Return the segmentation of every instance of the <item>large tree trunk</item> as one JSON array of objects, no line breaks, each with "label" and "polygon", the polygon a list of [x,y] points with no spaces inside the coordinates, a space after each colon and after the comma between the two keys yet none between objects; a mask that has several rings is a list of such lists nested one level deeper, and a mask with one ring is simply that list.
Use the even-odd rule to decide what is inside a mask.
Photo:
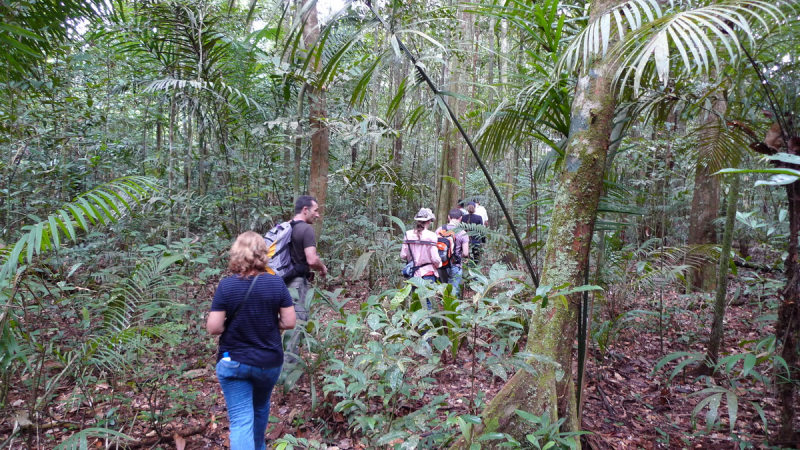
[{"label": "large tree trunk", "polygon": [[[710,167],[709,162],[705,161],[698,161],[695,172],[695,182],[690,219],[689,236],[688,245],[696,245],[717,244],[717,234],[713,222],[717,218],[720,204],[720,177],[712,175],[719,169]],[[720,132],[720,117],[716,114],[723,115],[726,111],[728,102],[724,99],[717,99],[713,104],[714,113],[710,113],[704,124],[710,127],[702,133],[702,141],[700,145],[701,156],[705,147],[714,145],[715,138]],[[715,288],[716,276],[716,266],[710,263],[690,273],[693,286],[705,292],[709,292]]]},{"label": "large tree trunk", "polygon": [[[323,86],[313,85],[309,93],[309,114],[311,133],[311,150],[309,184],[309,194],[317,199],[320,209],[321,219],[317,220],[314,226],[317,239],[320,237],[324,215],[328,183],[329,157],[330,131],[327,125],[327,107],[326,96]],[[311,49],[319,38],[320,31],[318,21],[316,3],[314,3],[304,17],[305,25],[303,31],[303,37],[306,48]],[[320,54],[313,50],[319,56],[313,56],[312,67],[319,72],[321,68]],[[304,4],[312,0],[305,0]]]},{"label": "large tree trunk", "polygon": [[[800,353],[800,263],[798,263],[798,237],[800,233],[800,181],[786,186],[789,206],[789,214],[790,228],[788,252],[785,269],[787,278],[787,284],[783,292],[783,298],[778,310],[778,317],[776,325],[776,335],[780,350],[780,355],[790,369],[788,381],[786,377],[786,372],[782,364],[776,364],[775,368],[777,397],[779,401],[781,415],[778,434],[773,443],[778,445],[797,446],[800,442],[800,433],[795,432],[794,423],[797,404],[795,400],[795,384],[800,378],[800,370],[798,370],[798,353]],[[798,154],[800,149],[790,144],[790,153]]]},{"label": "large tree trunk", "polygon": [[[616,98],[612,83],[615,67],[612,62],[597,57],[589,63],[585,74],[578,79],[571,114],[571,128],[565,164],[555,202],[546,248],[542,285],[558,286],[568,284],[575,286],[582,285],[587,264],[595,219],[603,182],[603,174],[612,131]],[[486,408],[483,414],[483,425],[477,434],[488,431],[508,433],[524,443],[526,433],[531,431],[528,424],[514,413],[518,409],[538,415],[549,413],[552,422],[565,417],[564,431],[580,430],[572,372],[572,352],[577,330],[577,318],[580,294],[566,297],[566,302],[553,298],[545,305],[541,305],[532,315],[526,351],[546,357],[558,363],[558,367],[532,359],[528,361],[536,370],[536,376],[524,370],[517,372]],[[606,0],[593,3],[589,21],[596,19],[620,0]]]},{"label": "large tree trunk", "polygon": [[[798,262],[798,239],[800,235],[800,181],[785,186],[788,201],[789,221],[788,252],[785,262],[786,285],[782,293],[782,300],[778,310],[778,315],[775,328],[777,341],[776,345],[785,364],[789,369],[788,374],[783,363],[776,363],[773,369],[776,382],[776,396],[779,402],[780,416],[778,431],[770,440],[772,445],[800,447],[800,433],[795,430],[794,423],[797,404],[795,400],[795,385],[800,377],[800,369],[798,365],[800,353],[800,262]],[[794,155],[800,155],[800,136],[784,136],[779,139],[787,143],[788,153]],[[751,144],[750,148],[761,154],[772,155],[778,152],[775,146],[771,147],[762,142]],[[772,161],[776,166],[797,169],[797,165]]]}]

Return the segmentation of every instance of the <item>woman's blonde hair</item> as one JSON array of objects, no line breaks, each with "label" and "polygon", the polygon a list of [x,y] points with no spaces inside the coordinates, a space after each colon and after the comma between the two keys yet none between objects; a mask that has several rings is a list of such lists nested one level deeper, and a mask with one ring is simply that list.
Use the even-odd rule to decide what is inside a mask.
[{"label": "woman's blonde hair", "polygon": [[229,269],[233,272],[242,275],[254,275],[260,272],[264,272],[270,257],[267,256],[268,248],[263,237],[252,231],[248,231],[239,235],[229,251],[230,256]]}]

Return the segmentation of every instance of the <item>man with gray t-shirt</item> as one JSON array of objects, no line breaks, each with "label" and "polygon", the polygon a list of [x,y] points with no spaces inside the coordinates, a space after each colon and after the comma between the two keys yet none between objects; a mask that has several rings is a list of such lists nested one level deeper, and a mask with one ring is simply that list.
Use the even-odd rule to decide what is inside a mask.
[{"label": "man with gray t-shirt", "polygon": [[[295,206],[295,215],[292,221],[292,234],[289,249],[294,271],[285,280],[288,289],[296,288],[298,293],[298,299],[295,304],[297,320],[308,321],[308,308],[306,302],[306,298],[309,287],[309,277],[312,269],[320,273],[323,277],[327,275],[328,269],[319,257],[316,250],[316,244],[315,231],[312,225],[320,217],[318,204],[314,197],[305,195],[298,197]],[[286,351],[295,355],[285,355],[286,362],[292,363],[296,361],[300,336],[299,331],[286,332],[291,335],[286,337]]]}]

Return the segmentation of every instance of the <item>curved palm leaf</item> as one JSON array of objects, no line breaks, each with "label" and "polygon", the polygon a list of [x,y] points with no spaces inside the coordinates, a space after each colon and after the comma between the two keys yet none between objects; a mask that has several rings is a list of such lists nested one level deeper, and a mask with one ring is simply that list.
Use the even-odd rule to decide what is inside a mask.
[{"label": "curved palm leaf", "polygon": [[82,450],[90,448],[88,438],[102,438],[112,443],[118,443],[121,441],[133,440],[133,438],[127,435],[112,429],[92,427],[84,429],[75,433],[55,447],[54,450]]},{"label": "curved palm leaf", "polygon": [[697,157],[698,164],[706,164],[713,173],[727,167],[736,167],[749,151],[749,143],[746,134],[738,128],[730,128],[722,117],[713,122],[708,123],[692,132],[698,136]]},{"label": "curved palm leaf", "polygon": [[[632,76],[634,94],[640,91],[643,78],[657,77],[663,88],[670,80],[672,60],[678,58],[683,75],[700,75],[722,70],[722,65],[735,63],[742,55],[743,43],[737,35],[743,35],[752,47],[756,40],[773,31],[775,27],[786,19],[779,6],[772,3],[758,0],[730,0],[661,17],[635,29],[612,53],[619,61],[619,68],[614,77],[625,85]],[[728,58],[721,58],[718,49],[723,48]],[[650,62],[654,61],[654,71]]]},{"label": "curved palm leaf", "polygon": [[[684,275],[686,271],[693,268],[697,269],[709,264],[714,264],[719,258],[719,247],[715,245],[690,245],[682,247],[665,247],[649,251],[645,248],[640,248],[641,258],[636,270],[640,274],[636,282],[651,289],[676,281]],[[656,239],[651,243],[655,245],[660,240]]]},{"label": "curved palm leaf", "polygon": [[[669,82],[671,46],[677,51],[687,74],[693,67],[696,74],[707,73],[721,66],[717,50],[718,45],[724,46],[732,61],[740,57],[741,47],[737,32],[743,33],[751,43],[761,38],[773,28],[768,24],[780,24],[785,17],[780,6],[762,0],[728,0],[665,15],[656,1],[632,0],[610,10],[592,23],[570,44],[559,62],[559,67],[573,72],[579,67],[587,68],[590,57],[604,57],[611,52],[619,61],[619,68],[615,78],[626,81],[632,74],[634,78],[634,91],[638,91],[652,56],[655,63],[655,72],[664,87]],[[619,43],[612,49],[608,48],[614,32],[619,35]],[[755,26],[763,32],[756,35]]]},{"label": "curved palm leaf", "polygon": [[558,65],[558,71],[566,70],[572,72],[580,68],[584,70],[589,67],[589,59],[597,56],[604,57],[608,52],[614,33],[618,34],[619,41],[623,41],[627,33],[640,28],[647,23],[663,16],[659,3],[653,0],[632,0],[612,8],[605,14],[592,22],[573,39],[561,56]]}]

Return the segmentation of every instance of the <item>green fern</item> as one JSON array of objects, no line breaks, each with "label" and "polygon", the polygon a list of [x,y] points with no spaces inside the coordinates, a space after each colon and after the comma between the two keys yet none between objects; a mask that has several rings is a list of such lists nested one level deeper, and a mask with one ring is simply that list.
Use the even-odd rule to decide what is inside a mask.
[{"label": "green fern", "polygon": [[32,263],[35,257],[61,247],[62,238],[77,241],[78,234],[76,228],[89,232],[90,225],[106,225],[116,222],[132,210],[133,206],[139,204],[158,189],[156,182],[148,177],[132,176],[117,179],[82,194],[74,202],[63,205],[55,214],[50,214],[46,220],[24,227],[26,231],[11,248],[0,271],[0,287],[7,286],[11,275],[16,272],[20,263]]}]

